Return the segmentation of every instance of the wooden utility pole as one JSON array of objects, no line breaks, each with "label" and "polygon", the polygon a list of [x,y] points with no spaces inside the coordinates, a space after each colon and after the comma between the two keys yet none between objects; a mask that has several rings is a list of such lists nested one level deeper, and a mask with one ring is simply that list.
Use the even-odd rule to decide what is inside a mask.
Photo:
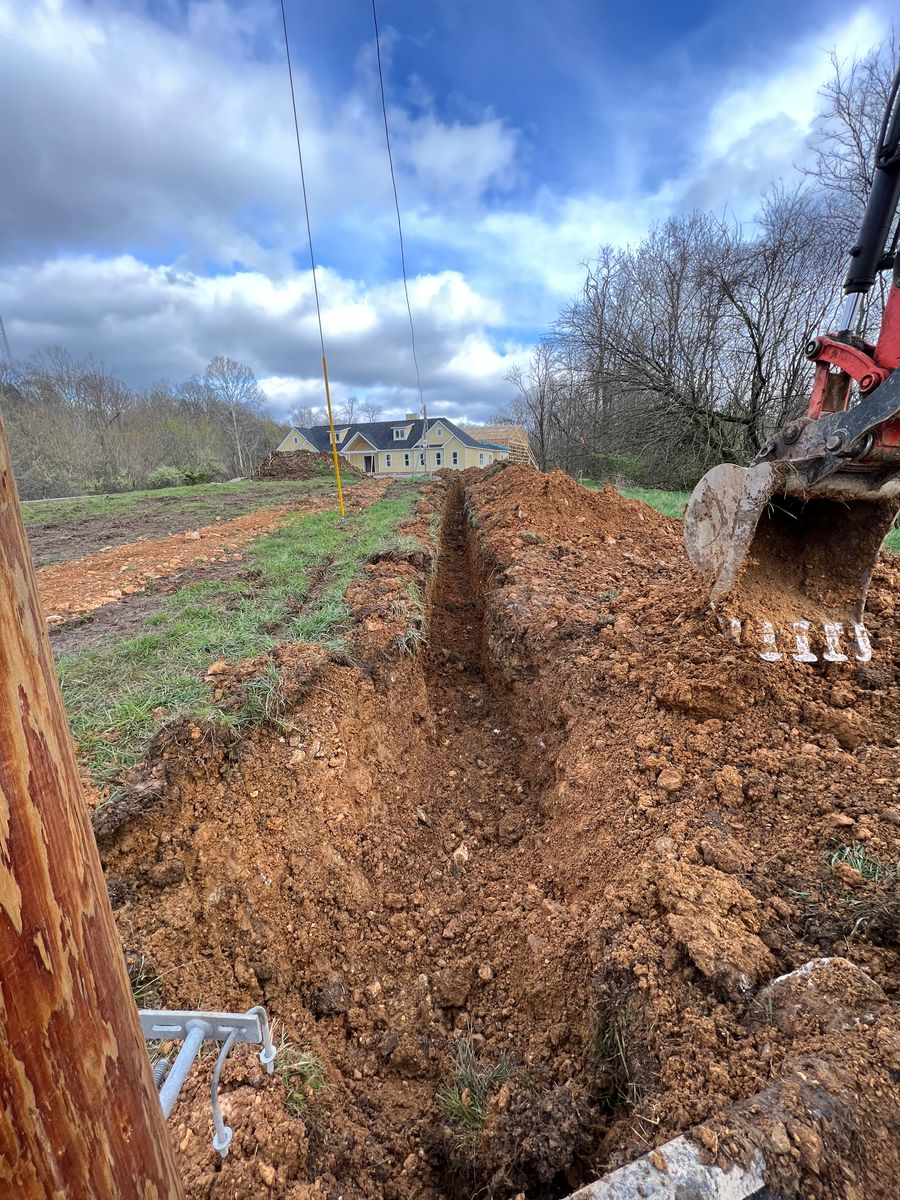
[{"label": "wooden utility pole", "polygon": [[81,787],[13,479],[7,441],[0,416],[0,1196],[24,1200],[175,1200],[183,1195],[144,1044]]}]

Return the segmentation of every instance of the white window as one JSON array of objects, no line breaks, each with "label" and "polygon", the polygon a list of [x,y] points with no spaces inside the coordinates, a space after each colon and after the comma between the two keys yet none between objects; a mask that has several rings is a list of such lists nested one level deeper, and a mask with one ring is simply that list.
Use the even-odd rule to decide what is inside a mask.
[{"label": "white window", "polygon": [[485,455],[482,451],[479,455],[479,465],[483,466],[485,462]]},{"label": "white window", "polygon": [[459,455],[457,451],[451,451],[451,464],[457,467],[459,459]]},{"label": "white window", "polygon": [[386,468],[391,468],[392,464],[392,457],[391,453],[386,453]]},{"label": "white window", "polygon": [[297,436],[294,436],[293,439],[294,444],[298,444],[298,440]]},{"label": "white window", "polygon": [[402,440],[404,437],[404,429],[401,427],[393,427],[393,440]]},{"label": "white window", "polygon": [[435,459],[437,468],[442,466],[442,451],[438,449],[435,453]]},{"label": "white window", "polygon": [[404,467],[410,467],[410,453],[404,453]]},{"label": "white window", "polygon": [[419,465],[424,467],[425,463],[425,455],[424,451],[419,451]]}]

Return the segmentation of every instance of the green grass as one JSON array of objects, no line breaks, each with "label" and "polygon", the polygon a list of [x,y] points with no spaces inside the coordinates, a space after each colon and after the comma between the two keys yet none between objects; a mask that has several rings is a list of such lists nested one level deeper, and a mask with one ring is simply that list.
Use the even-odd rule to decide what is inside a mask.
[{"label": "green grass", "polygon": [[[689,492],[673,491],[635,487],[621,487],[616,489],[622,495],[628,498],[641,501],[665,515],[678,519],[682,519],[690,494]],[[603,482],[585,479],[580,481],[583,486],[594,489],[599,489],[605,486]]]},{"label": "green grass", "polygon": [[843,845],[836,848],[829,854],[828,860],[830,867],[843,863],[855,869],[865,879],[880,885],[900,879],[900,863],[884,863],[870,856],[865,846],[858,844],[853,845]]},{"label": "green grass", "polygon": [[312,1050],[302,1048],[287,1040],[282,1030],[274,1062],[275,1072],[281,1080],[285,1093],[285,1107],[292,1116],[308,1121],[310,1102],[327,1087],[322,1063]]},{"label": "green grass", "polygon": [[[29,501],[20,505],[25,525],[46,521],[65,521],[86,518],[99,518],[125,514],[149,501],[163,501],[172,512],[182,510],[193,515],[207,511],[215,517],[219,510],[220,497],[237,495],[246,499],[248,511],[293,494],[326,492],[334,487],[333,475],[324,474],[305,481],[264,481],[246,480],[234,483],[196,485],[77,497],[73,499]],[[229,516],[241,515],[241,508],[230,509]],[[354,483],[355,479],[341,479],[345,487]]]},{"label": "green grass", "polygon": [[[189,717],[202,721],[216,721],[235,729],[278,717],[280,710],[277,670],[272,666],[245,688],[238,708],[217,702],[204,675],[209,665],[220,658],[232,662],[265,654],[279,643],[306,642],[341,649],[341,627],[348,617],[343,597],[347,586],[373,552],[396,541],[395,527],[410,516],[417,495],[413,491],[398,499],[377,501],[339,526],[334,512],[297,516],[272,533],[249,545],[244,564],[254,572],[251,579],[202,581],[166,597],[160,612],[147,619],[148,631],[103,648],[85,650],[59,659],[58,671],[70,724],[82,761],[99,785],[109,785],[141,759],[145,745],[161,725],[153,710],[164,709],[164,718]],[[311,580],[315,579],[315,596],[307,603]]]},{"label": "green grass", "polygon": [[685,509],[690,496],[689,492],[639,488],[635,487],[618,489],[622,495],[628,498],[641,501],[665,515],[678,519],[683,518]]},{"label": "green grass", "polygon": [[495,1062],[488,1062],[481,1059],[470,1036],[463,1036],[454,1045],[452,1065],[447,1081],[438,1096],[439,1102],[448,1117],[463,1130],[476,1136],[483,1131],[487,1119],[488,1105],[492,1093],[510,1078],[511,1068],[508,1057],[502,1053]]}]

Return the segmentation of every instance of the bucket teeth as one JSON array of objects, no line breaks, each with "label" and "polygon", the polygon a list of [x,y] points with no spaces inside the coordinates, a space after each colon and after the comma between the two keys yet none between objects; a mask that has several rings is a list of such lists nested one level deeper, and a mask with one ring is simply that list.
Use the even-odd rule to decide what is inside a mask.
[{"label": "bucket teeth", "polygon": [[792,626],[796,643],[796,651],[791,655],[796,662],[812,663],[817,661],[817,656],[811,651],[809,638],[810,622],[802,620],[794,622]]},{"label": "bucket teeth", "polygon": [[826,649],[822,657],[829,662],[847,662],[847,656],[840,651],[840,641],[842,633],[842,624],[838,622],[824,624],[823,628],[826,642]]},{"label": "bucket teeth", "polygon": [[763,661],[772,662],[779,661],[784,657],[778,649],[774,627],[772,623],[766,620],[762,622],[762,641],[765,649],[760,652],[760,657]]},{"label": "bucket teeth", "polygon": [[857,622],[854,626],[854,631],[856,643],[856,652],[854,656],[857,661],[863,663],[869,662],[872,657],[872,651],[871,642],[867,631],[864,625]]},{"label": "bucket teeth", "polygon": [[805,664],[813,664],[821,660],[831,663],[844,663],[850,661],[850,655],[844,651],[844,642],[850,643],[853,661],[866,663],[872,659],[872,647],[868,632],[862,623],[853,623],[851,636],[840,622],[823,622],[818,626],[803,617],[791,622],[789,632],[778,629],[772,621],[764,619],[755,621],[720,616],[718,620],[721,629],[731,640],[740,645],[756,646],[760,658],[765,662],[776,663],[786,659]]}]

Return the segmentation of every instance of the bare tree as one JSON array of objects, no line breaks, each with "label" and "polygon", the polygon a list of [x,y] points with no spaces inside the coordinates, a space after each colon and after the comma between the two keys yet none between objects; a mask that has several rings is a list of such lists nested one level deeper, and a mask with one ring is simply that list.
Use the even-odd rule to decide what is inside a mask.
[{"label": "bare tree", "polygon": [[220,424],[230,444],[233,465],[238,475],[245,476],[253,471],[254,453],[258,448],[258,432],[256,419],[260,415],[266,399],[259,387],[254,373],[250,368],[225,356],[217,356],[208,364],[200,381],[208,396],[209,411]]},{"label": "bare tree", "polygon": [[304,429],[310,428],[325,422],[324,414],[319,410],[309,406],[296,405],[290,410],[288,415],[292,425],[297,428]]},{"label": "bare tree", "polygon": [[838,211],[832,216],[841,224],[850,219],[849,238],[855,234],[855,225],[865,204],[872,181],[875,146],[897,64],[896,39],[893,32],[889,38],[861,58],[843,62],[832,51],[833,76],[820,93],[825,107],[816,122],[813,144],[815,155],[812,166],[801,168],[833,197]]},{"label": "bare tree", "polygon": [[362,403],[360,407],[360,411],[368,421],[374,422],[378,420],[383,410],[381,405],[374,401],[369,400]]},{"label": "bare tree", "polygon": [[348,425],[358,419],[358,415],[361,410],[360,402],[355,395],[351,395],[340,405],[335,410],[335,418]]}]

